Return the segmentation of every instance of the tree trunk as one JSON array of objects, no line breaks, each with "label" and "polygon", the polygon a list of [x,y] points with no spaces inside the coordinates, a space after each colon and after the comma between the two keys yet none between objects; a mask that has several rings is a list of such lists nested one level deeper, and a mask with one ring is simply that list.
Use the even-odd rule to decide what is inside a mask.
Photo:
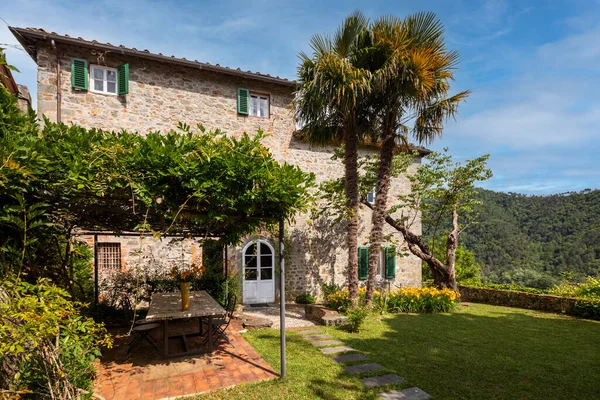
[{"label": "tree trunk", "polygon": [[447,281],[448,286],[456,290],[457,286],[455,272],[455,264],[456,252],[458,245],[458,235],[459,231],[458,220],[458,213],[455,205],[452,211],[452,229],[449,231],[446,246],[446,264],[448,276]]},{"label": "tree trunk", "polygon": [[352,130],[348,129],[344,135],[344,139],[345,189],[347,212],[349,213],[347,221],[347,237],[348,259],[347,269],[348,277],[348,285],[351,303],[358,304],[358,241],[359,219],[358,215],[359,209],[358,176],[358,171],[357,136]]},{"label": "tree trunk", "polygon": [[[410,252],[428,264],[434,276],[434,284],[440,289],[452,289],[457,290],[457,286],[454,269],[454,261],[452,261],[452,266],[445,264],[436,258],[431,250],[421,237],[409,231],[407,227],[398,223],[390,215],[385,215],[384,221],[402,234],[406,242]],[[450,235],[454,234],[452,240],[456,239],[457,246],[458,224],[458,214],[453,214],[453,229],[449,234],[450,241]],[[373,210],[372,205],[365,201],[362,203]],[[454,256],[457,247],[454,247]],[[457,221],[455,226],[454,221]]]},{"label": "tree trunk", "polygon": [[387,128],[380,152],[380,160],[376,186],[375,203],[372,213],[372,224],[370,236],[369,259],[368,279],[366,297],[366,304],[370,304],[372,300],[377,278],[377,273],[383,236],[383,228],[387,207],[387,203],[390,184],[390,178],[393,156],[395,145],[393,130]]}]

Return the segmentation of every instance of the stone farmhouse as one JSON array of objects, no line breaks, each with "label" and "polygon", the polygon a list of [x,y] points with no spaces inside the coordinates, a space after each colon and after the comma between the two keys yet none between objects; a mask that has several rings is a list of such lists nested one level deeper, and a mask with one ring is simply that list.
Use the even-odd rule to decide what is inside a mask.
[{"label": "stone farmhouse", "polygon": [[[318,182],[343,175],[343,165],[331,159],[333,148],[312,147],[295,136],[296,122],[291,105],[294,96],[295,82],[279,77],[170,56],[45,31],[41,29],[10,27],[11,31],[37,64],[37,109],[40,119],[43,114],[51,121],[78,124],[84,127],[111,130],[125,129],[143,134],[151,130],[167,131],[175,128],[180,121],[193,126],[201,124],[208,129],[222,129],[230,135],[250,134],[260,129],[271,135],[263,141],[278,161],[291,163],[315,174]],[[312,220],[309,215],[298,215],[293,222],[287,224],[286,283],[288,299],[305,292],[319,294],[321,283],[345,285],[347,254],[345,247],[345,231],[343,226],[334,226],[326,220]],[[95,251],[101,276],[141,265],[164,269],[175,263],[202,262],[202,241],[192,239],[178,240],[171,238],[156,239],[137,236],[99,236]],[[242,281],[243,303],[270,303],[278,300],[278,275],[276,257],[276,237],[268,232],[257,232],[227,252],[231,270],[237,270]],[[395,234],[380,256],[380,282],[383,289],[421,285],[421,262],[404,248],[400,235]],[[370,226],[370,214],[364,211],[360,233],[360,259],[365,260]],[[393,181],[390,199],[409,189],[409,182],[404,176]],[[359,269],[361,279],[366,279],[366,262],[360,262]],[[360,150],[363,154],[374,152],[375,148],[364,145]],[[418,156],[409,170],[414,172],[421,160]],[[93,244],[93,237],[83,235],[83,239]],[[420,231],[420,217],[416,215],[417,227]],[[418,148],[421,155],[428,153],[426,149]]]}]

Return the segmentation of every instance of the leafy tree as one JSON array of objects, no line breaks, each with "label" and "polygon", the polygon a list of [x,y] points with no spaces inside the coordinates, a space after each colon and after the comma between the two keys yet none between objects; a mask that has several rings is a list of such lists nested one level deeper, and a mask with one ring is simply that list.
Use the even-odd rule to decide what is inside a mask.
[{"label": "leafy tree", "polygon": [[311,143],[320,145],[336,143],[344,143],[344,155],[345,177],[344,184],[347,233],[348,261],[348,283],[352,301],[358,301],[358,235],[359,223],[358,216],[359,206],[358,183],[358,156],[357,147],[360,139],[368,124],[368,108],[365,104],[365,98],[371,83],[371,74],[362,64],[361,54],[366,46],[368,21],[359,11],[347,17],[332,37],[317,35],[312,37],[310,43],[313,52],[311,56],[301,53],[298,74],[299,89],[296,94],[295,104],[297,117],[304,125],[301,131],[302,136]]},{"label": "leafy tree", "polygon": [[[411,183],[411,192],[405,195],[401,195],[396,199],[397,203],[387,210],[385,218],[386,223],[401,233],[409,251],[427,264],[431,270],[435,285],[441,288],[457,288],[455,267],[459,235],[474,217],[478,203],[476,198],[477,190],[474,186],[476,182],[489,179],[493,174],[486,166],[489,156],[485,155],[462,163],[454,163],[449,155],[445,152],[429,154],[426,158],[426,162],[418,168],[416,174],[407,176]],[[319,210],[319,215],[328,215],[338,222],[343,214],[343,179],[339,178],[323,182],[320,186],[320,194],[327,204]],[[363,197],[362,204],[369,208],[373,208],[364,195],[373,187],[375,171],[380,164],[377,156],[368,156],[359,159],[360,170],[359,191]],[[401,153],[394,156],[392,164],[392,177],[405,174],[416,154]],[[422,222],[426,229],[426,237],[411,230],[415,228],[418,215],[422,215]],[[440,244],[441,236],[445,237],[443,254],[438,258],[432,249]],[[430,247],[427,241],[430,237],[436,242]],[[391,217],[395,212],[401,212],[398,218]],[[446,229],[448,219],[451,229]]]},{"label": "leafy tree", "polygon": [[372,214],[369,255],[369,270],[366,299],[367,303],[371,302],[376,281],[378,258],[383,237],[383,228],[386,213],[392,168],[393,155],[398,143],[403,143],[407,147],[409,133],[421,143],[428,143],[442,134],[444,121],[456,114],[459,103],[469,95],[468,90],[449,97],[450,81],[454,79],[452,71],[458,59],[458,53],[446,49],[443,25],[434,13],[418,13],[403,19],[392,17],[383,17],[374,22],[370,28],[373,36],[373,43],[370,51],[374,60],[372,64],[382,62],[373,72],[373,83],[370,94],[376,109],[376,124],[373,129],[374,139],[381,143],[377,175],[375,203]]}]

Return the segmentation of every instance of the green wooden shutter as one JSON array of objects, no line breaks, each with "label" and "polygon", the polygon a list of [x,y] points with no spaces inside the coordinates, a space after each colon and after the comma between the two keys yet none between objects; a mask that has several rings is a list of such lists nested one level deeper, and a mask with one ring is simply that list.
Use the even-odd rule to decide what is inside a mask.
[{"label": "green wooden shutter", "polygon": [[71,82],[73,88],[77,89],[88,90],[88,65],[87,60],[72,58],[71,69]]},{"label": "green wooden shutter", "polygon": [[386,247],[385,250],[385,275],[386,279],[394,279],[396,272],[396,252],[394,247]]},{"label": "green wooden shutter", "polygon": [[359,280],[366,280],[368,277],[368,247],[364,246],[360,246],[358,250],[359,266],[358,270]]},{"label": "green wooden shutter", "polygon": [[129,64],[125,63],[117,67],[117,76],[118,94],[121,95],[128,94],[129,71]]},{"label": "green wooden shutter", "polygon": [[249,90],[247,89],[242,88],[238,88],[238,92],[237,107],[238,114],[247,115],[249,114]]}]

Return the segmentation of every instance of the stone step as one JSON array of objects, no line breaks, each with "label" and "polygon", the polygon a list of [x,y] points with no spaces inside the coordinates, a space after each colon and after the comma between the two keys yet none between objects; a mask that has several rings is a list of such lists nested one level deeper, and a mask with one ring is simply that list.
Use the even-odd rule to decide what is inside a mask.
[{"label": "stone step", "polygon": [[348,322],[348,317],[346,316],[331,316],[329,317],[324,317],[321,319],[324,325],[327,326],[341,326],[346,325],[350,322]]},{"label": "stone step", "polygon": [[332,356],[332,360],[338,363],[343,363],[359,361],[365,361],[369,359],[366,355],[359,353],[355,353],[353,354],[346,354],[333,357]]},{"label": "stone step", "polygon": [[317,335],[304,336],[305,339],[310,340],[320,340],[333,339],[333,337],[331,335],[327,334],[315,334]]},{"label": "stone step", "polygon": [[337,340],[333,339],[335,340],[323,340],[315,341],[311,342],[312,345],[316,347],[319,347],[336,346],[345,344],[341,341]]},{"label": "stone step", "polygon": [[406,400],[425,400],[431,398],[431,396],[418,387],[412,387],[399,391],[395,391],[380,393],[377,396],[380,398],[388,400],[397,400],[401,399]]},{"label": "stone step", "polygon": [[360,379],[363,384],[368,387],[373,387],[389,385],[402,383],[406,381],[405,379],[395,374],[387,374],[383,375],[370,377]]},{"label": "stone step", "polygon": [[345,366],[344,369],[347,373],[354,375],[368,372],[377,371],[385,369],[382,365],[375,363],[368,363],[364,364],[360,364],[349,366]]},{"label": "stone step", "polygon": [[354,351],[356,350],[352,348],[347,346],[340,346],[338,347],[329,347],[321,348],[320,351],[324,354],[329,355],[327,354],[332,354],[344,352]]}]

